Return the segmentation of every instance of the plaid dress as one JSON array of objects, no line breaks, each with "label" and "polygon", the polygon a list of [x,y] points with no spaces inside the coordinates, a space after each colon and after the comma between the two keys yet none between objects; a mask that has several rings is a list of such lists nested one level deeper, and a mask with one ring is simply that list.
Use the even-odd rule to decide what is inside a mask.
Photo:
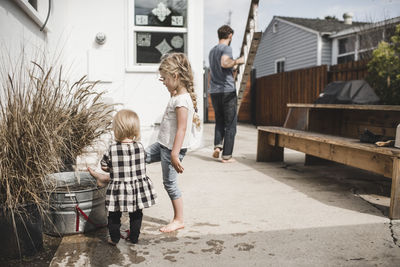
[{"label": "plaid dress", "polygon": [[133,212],[137,210],[149,207],[155,204],[156,197],[157,197],[151,180],[146,174],[145,155],[145,151],[142,144],[138,142],[128,143],[122,143],[118,142],[111,145],[108,151],[104,155],[101,161],[101,167],[109,167],[110,176],[111,180],[106,191],[106,206],[109,211]]}]

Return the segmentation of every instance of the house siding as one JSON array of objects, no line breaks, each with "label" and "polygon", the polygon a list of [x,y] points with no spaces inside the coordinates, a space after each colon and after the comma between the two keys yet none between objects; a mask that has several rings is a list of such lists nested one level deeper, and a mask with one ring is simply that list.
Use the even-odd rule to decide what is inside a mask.
[{"label": "house siding", "polygon": [[317,65],[317,45],[318,39],[316,34],[286,23],[282,21],[278,21],[278,31],[275,33],[272,32],[272,26],[275,22],[274,19],[264,33],[257,52],[254,64],[257,78],[275,73],[275,60],[285,58],[285,71],[308,67]]},{"label": "house siding", "polygon": [[322,37],[322,46],[321,61],[321,65],[330,65],[332,61],[331,57],[332,55],[332,44],[331,40],[325,37]]}]

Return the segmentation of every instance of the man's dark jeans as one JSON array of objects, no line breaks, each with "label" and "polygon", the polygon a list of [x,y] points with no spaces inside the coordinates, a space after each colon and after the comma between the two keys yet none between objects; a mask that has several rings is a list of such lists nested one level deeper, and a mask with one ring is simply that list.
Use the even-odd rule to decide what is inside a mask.
[{"label": "man's dark jeans", "polygon": [[236,91],[228,93],[216,93],[210,94],[212,102],[213,107],[215,112],[215,128],[214,143],[214,147],[222,149],[222,158],[227,160],[231,158],[233,150],[237,124],[237,100]]}]

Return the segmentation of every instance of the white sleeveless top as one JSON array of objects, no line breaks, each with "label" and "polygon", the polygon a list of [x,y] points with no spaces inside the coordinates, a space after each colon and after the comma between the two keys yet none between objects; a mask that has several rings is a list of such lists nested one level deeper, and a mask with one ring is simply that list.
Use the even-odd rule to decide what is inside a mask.
[{"label": "white sleeveless top", "polygon": [[184,107],[188,109],[187,125],[184,140],[181,149],[190,147],[191,137],[191,132],[193,120],[194,110],[193,103],[189,93],[185,93],[180,95],[172,96],[169,101],[164,114],[160,125],[160,129],[157,141],[162,145],[172,150],[173,145],[177,129],[177,121],[175,109],[178,107]]}]

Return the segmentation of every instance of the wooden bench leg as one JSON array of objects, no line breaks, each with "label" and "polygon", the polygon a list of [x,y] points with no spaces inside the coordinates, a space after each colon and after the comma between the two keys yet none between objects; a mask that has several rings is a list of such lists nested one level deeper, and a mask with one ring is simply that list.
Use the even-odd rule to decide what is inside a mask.
[{"label": "wooden bench leg", "polygon": [[390,208],[389,215],[390,219],[400,219],[400,158],[394,158],[393,163],[393,173],[392,177],[391,194]]},{"label": "wooden bench leg", "polygon": [[306,153],[305,160],[305,165],[325,165],[331,163],[331,161],[329,160],[314,156],[307,154]]},{"label": "wooden bench leg", "polygon": [[271,133],[270,133],[263,131],[258,131],[257,157],[257,161],[260,162],[264,162],[283,161],[283,147],[279,147],[275,145],[271,145],[269,144],[274,144],[278,141],[275,139],[279,136],[278,135]]}]

